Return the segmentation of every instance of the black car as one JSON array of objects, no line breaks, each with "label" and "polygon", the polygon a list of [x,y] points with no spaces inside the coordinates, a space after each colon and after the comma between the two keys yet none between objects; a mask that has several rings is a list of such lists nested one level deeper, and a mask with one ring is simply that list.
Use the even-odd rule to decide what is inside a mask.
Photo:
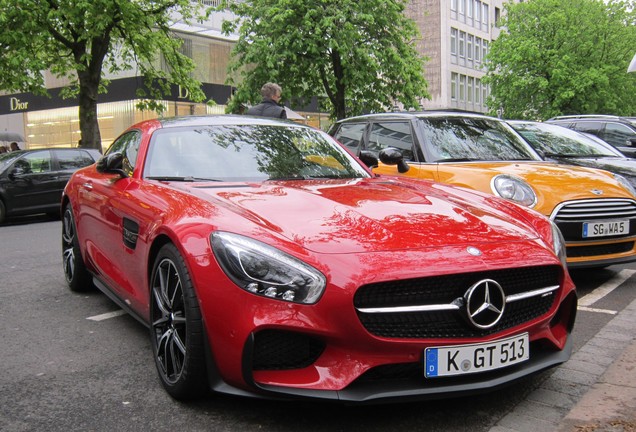
[{"label": "black car", "polygon": [[45,213],[59,215],[60,203],[63,189],[74,171],[82,167],[93,164],[101,155],[98,150],[71,148],[57,148],[53,149],[41,149],[14,151],[0,154],[0,223],[4,222],[6,217]]},{"label": "black car", "polygon": [[597,136],[611,145],[629,157],[636,157],[636,118],[632,117],[624,117],[605,115],[570,115],[568,116],[560,116],[549,119],[545,122],[557,124],[583,133],[591,134]]},{"label": "black car", "polygon": [[636,159],[629,158],[596,136],[577,132],[558,125],[538,122],[513,120],[508,122],[544,159],[566,164],[602,169],[621,175],[625,178],[636,188]]}]

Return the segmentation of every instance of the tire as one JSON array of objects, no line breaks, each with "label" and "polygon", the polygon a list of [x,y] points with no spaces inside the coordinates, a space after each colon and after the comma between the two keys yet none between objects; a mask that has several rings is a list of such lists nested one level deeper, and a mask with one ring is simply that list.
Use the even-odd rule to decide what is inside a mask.
[{"label": "tire", "polygon": [[77,236],[72,209],[69,203],[64,210],[62,220],[62,249],[63,269],[68,287],[71,291],[78,292],[85,292],[93,289],[92,277],[85,265],[81,253]]},{"label": "tire", "polygon": [[199,305],[189,273],[182,257],[173,244],[166,244],[160,249],[153,266],[150,287],[150,332],[153,355],[161,383],[166,391],[176,400],[186,400],[200,397],[205,393],[207,384],[204,355],[203,325]]}]

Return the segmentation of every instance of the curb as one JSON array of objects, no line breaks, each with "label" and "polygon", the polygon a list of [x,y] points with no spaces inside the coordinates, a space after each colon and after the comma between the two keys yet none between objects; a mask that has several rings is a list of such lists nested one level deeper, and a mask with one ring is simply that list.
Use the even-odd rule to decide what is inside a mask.
[{"label": "curb", "polygon": [[[577,431],[636,431],[636,359],[636,299],[608,323],[566,362],[560,366],[518,405],[491,428],[489,432],[537,432],[538,430],[566,432]],[[600,429],[604,425],[613,427],[610,429]]]}]

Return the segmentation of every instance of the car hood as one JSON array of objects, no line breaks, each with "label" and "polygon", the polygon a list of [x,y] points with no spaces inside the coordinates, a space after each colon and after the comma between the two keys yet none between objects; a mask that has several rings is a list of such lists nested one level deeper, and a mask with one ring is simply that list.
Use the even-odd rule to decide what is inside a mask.
[{"label": "car hood", "polygon": [[606,170],[623,176],[629,179],[632,184],[636,186],[636,159],[615,157],[599,157],[595,158],[591,157],[565,157],[551,156],[549,160],[568,165],[574,165]]},{"label": "car hood", "polygon": [[497,174],[506,174],[518,177],[525,180],[534,190],[537,195],[537,203],[535,209],[545,215],[549,216],[558,204],[573,200],[607,198],[620,198],[635,199],[633,195],[606,171],[579,166],[566,166],[548,162],[478,162],[443,164],[437,164],[437,180],[443,182],[478,190],[492,194],[491,181]]},{"label": "car hood", "polygon": [[[215,219],[221,228],[230,226],[249,234],[250,226],[257,224],[313,251],[321,253],[342,253],[398,250],[455,245],[475,245],[493,242],[512,242],[537,238],[537,232],[528,224],[528,214],[523,210],[493,198],[472,192],[423,181],[410,183],[391,179],[360,179],[353,180],[265,182],[261,184],[226,186],[220,185],[190,186],[191,192],[211,202],[216,210]],[[502,209],[485,205],[489,201],[495,201]]]}]

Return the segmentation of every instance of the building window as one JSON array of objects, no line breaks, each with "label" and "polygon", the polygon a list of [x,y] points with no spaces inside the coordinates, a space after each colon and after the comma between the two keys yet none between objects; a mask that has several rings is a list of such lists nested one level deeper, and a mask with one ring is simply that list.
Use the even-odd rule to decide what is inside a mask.
[{"label": "building window", "polygon": [[472,61],[473,57],[473,46],[474,36],[470,34],[468,34],[467,37],[467,57],[469,61]]},{"label": "building window", "polygon": [[487,101],[488,93],[488,86],[486,85],[482,85],[482,103],[485,107]]},{"label": "building window", "polygon": [[466,75],[460,75],[459,90],[459,101],[463,103],[466,99],[466,95],[465,97],[466,91]]},{"label": "building window", "polygon": [[483,3],[482,6],[482,30],[485,31],[489,31],[489,8],[488,4]]},{"label": "building window", "polygon": [[451,63],[456,64],[457,64],[457,58],[458,30],[454,28],[451,28],[450,37],[450,45]]},{"label": "building window", "polygon": [[451,11],[455,11],[456,12],[458,8],[458,0],[451,0]]},{"label": "building window", "polygon": [[465,52],[466,34],[464,31],[460,31],[459,34],[459,57],[461,58],[465,58],[466,53]]},{"label": "building window", "polygon": [[482,39],[476,36],[475,40],[474,59],[476,63],[480,63],[481,61],[481,49]]},{"label": "building window", "polygon": [[452,73],[451,74],[451,100],[456,101],[457,99],[457,94],[458,74],[454,72]]},{"label": "building window", "polygon": [[485,63],[488,52],[488,42],[487,40],[483,40],[482,43],[482,61]]},{"label": "building window", "polygon": [[475,86],[474,91],[475,99],[474,97],[475,104],[479,105],[481,102],[481,83],[480,79],[475,79]]},{"label": "building window", "polygon": [[496,27],[500,27],[501,12],[500,8],[496,7],[495,8],[495,12],[494,23]]},{"label": "building window", "polygon": [[474,7],[474,18],[475,24],[473,25],[477,28],[480,28],[481,24],[481,14],[482,4],[480,0],[475,0]]},{"label": "building window", "polygon": [[467,80],[467,101],[468,103],[472,103],[473,101],[473,94],[474,78],[472,77],[468,77]]}]

